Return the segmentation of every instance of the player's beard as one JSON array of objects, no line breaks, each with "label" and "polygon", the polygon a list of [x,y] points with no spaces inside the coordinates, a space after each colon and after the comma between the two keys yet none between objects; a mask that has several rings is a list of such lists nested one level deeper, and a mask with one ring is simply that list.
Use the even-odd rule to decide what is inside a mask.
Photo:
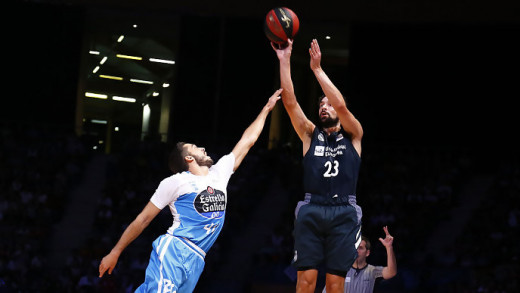
[{"label": "player's beard", "polygon": [[320,120],[320,124],[322,128],[327,128],[334,127],[338,125],[339,119],[338,117],[334,118],[332,118],[329,116],[325,117],[327,118],[321,119]]},{"label": "player's beard", "polygon": [[208,156],[192,156],[196,159],[195,160],[199,166],[211,167],[213,165],[214,161]]}]

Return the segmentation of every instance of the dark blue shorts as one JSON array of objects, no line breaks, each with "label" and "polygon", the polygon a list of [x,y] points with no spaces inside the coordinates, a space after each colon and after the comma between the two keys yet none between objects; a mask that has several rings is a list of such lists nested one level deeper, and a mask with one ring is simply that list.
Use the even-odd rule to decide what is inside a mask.
[{"label": "dark blue shorts", "polygon": [[361,222],[362,212],[360,207],[356,204],[355,196],[349,196],[334,202],[323,202],[314,197],[306,196],[306,200],[299,203],[297,207],[294,234],[295,239],[293,265],[299,271],[311,269],[318,269],[319,266],[324,265],[327,273],[338,275],[344,277],[351,266],[357,257],[357,248],[359,245],[361,237]]}]

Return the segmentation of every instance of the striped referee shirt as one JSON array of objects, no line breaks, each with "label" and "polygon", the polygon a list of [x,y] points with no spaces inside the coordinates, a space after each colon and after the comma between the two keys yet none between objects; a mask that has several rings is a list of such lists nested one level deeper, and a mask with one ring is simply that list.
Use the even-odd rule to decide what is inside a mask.
[{"label": "striped referee shirt", "polygon": [[[369,264],[361,269],[350,268],[346,275],[345,282],[345,293],[372,293],[374,288],[375,282],[376,279],[382,277],[383,266],[374,266]],[[326,293],[326,289],[324,288],[322,293]]]}]

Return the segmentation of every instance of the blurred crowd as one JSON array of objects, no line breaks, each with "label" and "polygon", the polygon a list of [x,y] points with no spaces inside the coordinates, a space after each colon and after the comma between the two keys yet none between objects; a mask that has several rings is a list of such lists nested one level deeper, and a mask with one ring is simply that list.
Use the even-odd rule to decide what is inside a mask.
[{"label": "blurred crowd", "polygon": [[26,126],[18,124],[5,124],[0,127],[0,279],[0,292],[37,292],[42,288],[48,287],[52,280],[46,278],[46,270],[48,263],[47,255],[49,240],[53,234],[53,226],[60,221],[66,207],[71,189],[77,184],[83,175],[83,167],[89,156],[83,144],[72,132],[52,126]]},{"label": "blurred crowd", "polygon": [[[377,239],[383,235],[382,227],[387,226],[395,238],[394,245],[398,266],[398,275],[390,280],[377,282],[375,292],[517,292],[519,276],[518,248],[520,211],[515,200],[520,192],[520,166],[516,154],[484,165],[476,154],[462,148],[384,146],[377,147],[365,146],[358,186],[358,203],[363,209],[363,233],[372,240],[372,253],[368,260],[375,265],[386,265],[386,253]],[[167,165],[168,145],[152,139],[130,143],[116,153],[106,155],[106,183],[96,203],[93,225],[82,245],[67,251],[66,267],[58,272],[51,270],[48,260],[52,228],[62,219],[72,190],[85,177],[84,167],[95,151],[86,142],[67,130],[49,127],[30,127],[2,125],[0,153],[0,292],[133,292],[143,280],[153,240],[171,225],[172,218],[168,209],[163,210],[142,235],[124,251],[113,275],[97,278],[99,261],[114,245],[125,228],[144,207],[162,179],[171,175]],[[296,203],[303,198],[301,187],[301,161],[289,144],[268,150],[256,145],[232,178],[228,188],[229,197],[225,228],[206,258],[206,266],[195,292],[252,292],[264,285],[294,289],[295,273],[290,266],[292,255],[292,230]],[[431,238],[441,225],[453,220],[453,210],[467,205],[466,186],[476,175],[488,177],[492,183],[487,190],[481,190],[483,199],[470,214],[462,232],[439,254],[428,249]],[[224,275],[234,276],[235,288],[219,289]],[[208,154],[217,159],[231,149],[218,148]],[[246,256],[252,261],[248,267],[238,267],[245,262],[237,255]],[[249,245],[237,245],[236,240],[247,235]],[[260,223],[269,227],[261,230]]]}]

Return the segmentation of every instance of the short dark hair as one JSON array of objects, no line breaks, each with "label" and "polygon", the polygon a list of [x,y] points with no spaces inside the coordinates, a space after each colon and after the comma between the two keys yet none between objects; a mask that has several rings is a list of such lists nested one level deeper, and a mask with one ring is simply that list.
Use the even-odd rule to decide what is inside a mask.
[{"label": "short dark hair", "polygon": [[174,174],[179,173],[184,171],[188,171],[188,165],[184,159],[184,158],[187,154],[184,148],[186,144],[185,142],[178,142],[175,146],[170,153],[169,158],[169,167],[170,169]]},{"label": "short dark hair", "polygon": [[367,249],[365,250],[370,250],[371,246],[371,244],[368,238],[369,237],[363,236],[362,236],[361,240],[366,242],[365,248]]},{"label": "short dark hair", "polygon": [[320,104],[324,97],[325,99],[326,96],[323,92],[318,98],[317,103],[318,101],[318,106]]}]

